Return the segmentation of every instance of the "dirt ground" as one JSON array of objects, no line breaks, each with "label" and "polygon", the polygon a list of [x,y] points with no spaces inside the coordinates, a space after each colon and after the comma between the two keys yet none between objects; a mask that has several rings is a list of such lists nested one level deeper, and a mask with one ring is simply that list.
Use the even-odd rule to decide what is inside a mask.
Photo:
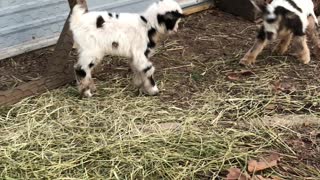
[{"label": "dirt ground", "polygon": [[[167,52],[154,57],[151,59],[160,71],[175,70],[179,70],[179,73],[193,73],[192,76],[196,81],[201,79],[201,83],[196,85],[198,89],[200,84],[200,86],[205,85],[204,81],[213,84],[219,76],[223,76],[238,71],[249,70],[239,65],[238,61],[253,43],[258,26],[241,18],[214,10],[207,12],[198,14],[187,18],[182,24],[179,33],[164,40],[160,50],[164,48]],[[53,52],[54,47],[49,47],[0,61],[0,90],[7,90],[16,86],[39,78],[45,73],[47,61]],[[251,69],[255,75],[262,68],[279,65],[283,62],[289,63],[291,67],[282,72],[280,72],[283,76],[281,80],[288,81],[295,81],[298,89],[304,89],[305,85],[318,85],[319,80],[315,79],[319,74],[319,59],[312,50],[312,60],[310,64],[305,66],[298,62],[294,57],[288,56],[278,56],[271,53],[271,48],[277,44],[273,43],[258,57],[258,63]],[[127,60],[120,58],[112,57],[108,57],[100,67],[95,75],[97,79],[105,80],[109,74],[121,72],[124,70],[124,75],[128,75],[127,68]],[[157,72],[158,80],[164,75]],[[182,85],[181,90],[190,90],[190,87],[185,88]],[[171,59],[175,59],[175,61],[167,61],[169,55]],[[185,86],[190,85],[190,83],[183,83]],[[218,71],[209,71],[212,69],[218,69]],[[76,56],[75,51],[72,55]],[[164,44],[169,41],[170,43]]]},{"label": "dirt ground", "polygon": [[[155,56],[151,58],[156,68],[155,76],[162,93],[157,97],[164,103],[171,103],[181,107],[187,107],[192,106],[192,99],[197,97],[199,93],[210,91],[221,92],[220,98],[231,97],[220,104],[221,108],[225,113],[223,117],[225,121],[234,121],[238,119],[247,119],[251,108],[258,108],[257,116],[264,115],[270,115],[305,114],[320,117],[319,87],[320,59],[313,52],[311,64],[304,65],[290,55],[280,56],[272,54],[272,48],[275,44],[269,45],[258,58],[257,63],[252,67],[242,67],[237,63],[253,43],[257,29],[257,25],[232,15],[215,10],[210,10],[187,17],[181,25],[180,33],[163,39]],[[0,61],[0,90],[7,90],[21,84],[41,77],[45,70],[46,64],[53,51],[52,47]],[[294,133],[288,135],[288,143],[297,155],[296,160],[320,170],[320,133],[317,125],[307,123],[295,128]],[[117,79],[130,77],[130,72],[127,65],[127,60],[119,57],[107,57],[94,75],[98,82],[103,82],[112,79],[111,83],[119,83]],[[233,103],[238,99],[242,100],[237,110],[229,110],[227,106],[237,106]],[[287,163],[295,164],[296,162],[285,161],[283,165],[284,169]],[[282,171],[293,174],[298,172],[291,172],[289,168]],[[275,101],[268,101],[266,97],[274,97]],[[127,91],[135,91],[131,85]],[[125,87],[129,85],[124,83],[120,85]],[[250,113],[250,117],[256,116]]]}]

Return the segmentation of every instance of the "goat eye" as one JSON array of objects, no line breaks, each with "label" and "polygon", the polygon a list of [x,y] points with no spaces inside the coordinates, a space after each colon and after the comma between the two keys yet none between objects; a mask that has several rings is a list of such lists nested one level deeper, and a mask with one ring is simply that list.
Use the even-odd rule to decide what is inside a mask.
[{"label": "goat eye", "polygon": [[278,19],[276,18],[268,18],[267,17],[266,22],[270,24],[273,23]]}]

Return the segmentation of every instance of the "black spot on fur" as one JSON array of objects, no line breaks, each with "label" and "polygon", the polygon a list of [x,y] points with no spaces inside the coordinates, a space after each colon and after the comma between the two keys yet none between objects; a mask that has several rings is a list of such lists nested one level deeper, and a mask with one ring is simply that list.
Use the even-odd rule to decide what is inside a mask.
[{"label": "black spot on fur", "polygon": [[257,39],[261,40],[265,40],[266,38],[265,28],[266,27],[262,26],[259,31],[257,37]]},{"label": "black spot on fur", "polygon": [[274,12],[277,16],[281,16],[279,15],[284,16],[285,16],[289,13],[293,13],[292,12],[283,7],[279,6],[275,8]]},{"label": "black spot on fur", "polygon": [[96,23],[97,28],[102,28],[104,23],[105,23],[105,21],[102,16],[98,16]]},{"label": "black spot on fur", "polygon": [[280,28],[279,30],[286,28],[292,31],[294,35],[298,36],[302,36],[306,34],[304,33],[303,29],[303,25],[301,20],[298,15],[297,15],[293,12],[290,11],[283,7],[277,7],[275,10],[276,15],[281,16],[283,17],[281,22],[280,23]]},{"label": "black spot on fur", "polygon": [[151,70],[153,66],[149,66],[147,67],[142,71],[145,73],[146,73],[150,70]]},{"label": "black spot on fur", "polygon": [[152,86],[155,86],[156,84],[152,76],[148,77],[148,78]]},{"label": "black spot on fur", "polygon": [[86,77],[86,72],[82,69],[80,68],[82,67],[79,67],[75,69],[75,72],[78,77],[82,78]]},{"label": "black spot on fur", "polygon": [[143,16],[140,16],[141,20],[146,23],[148,23],[147,19]]},{"label": "black spot on fur", "polygon": [[113,42],[112,44],[112,48],[118,49],[117,48],[119,47],[119,43],[117,42]]},{"label": "black spot on fur", "polygon": [[116,18],[118,19],[119,18],[119,14],[116,14]]},{"label": "black spot on fur", "polygon": [[297,5],[294,1],[290,0],[286,0],[289,4],[300,12],[302,12],[302,9],[299,7]]},{"label": "black spot on fur", "polygon": [[264,14],[269,15],[272,13],[272,11],[271,13],[268,9],[264,9],[266,10],[262,11]]},{"label": "black spot on fur", "polygon": [[89,65],[89,68],[91,68],[95,65],[94,64],[92,61]]},{"label": "black spot on fur", "polygon": [[109,17],[113,17],[113,14],[112,13],[108,13]]},{"label": "black spot on fur", "polygon": [[148,40],[149,38],[148,48],[153,48],[157,45],[156,44],[154,40],[154,36],[155,36],[157,32],[156,29],[152,28],[148,31]]},{"label": "black spot on fur", "polygon": [[272,40],[274,35],[274,33],[272,32],[266,32],[267,38],[268,40]]},{"label": "black spot on fur", "polygon": [[175,26],[177,21],[184,16],[182,15],[184,14],[182,14],[177,11],[170,11],[172,12],[168,12],[163,15],[158,15],[157,18],[159,24],[161,24],[165,25],[166,29],[169,30],[173,30]]},{"label": "black spot on fur", "polygon": [[144,54],[145,54],[145,55],[148,59],[150,52],[150,50],[147,48]]},{"label": "black spot on fur", "polygon": [[299,17],[300,16],[296,16],[293,18],[287,19],[285,22],[287,28],[288,26],[288,29],[292,29],[291,30],[295,36],[301,36],[305,35],[305,32],[303,30],[303,25]]}]

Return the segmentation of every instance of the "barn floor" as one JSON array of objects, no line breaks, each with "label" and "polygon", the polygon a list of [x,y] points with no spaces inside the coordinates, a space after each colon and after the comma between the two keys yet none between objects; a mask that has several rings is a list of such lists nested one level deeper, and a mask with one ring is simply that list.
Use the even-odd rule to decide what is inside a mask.
[{"label": "barn floor", "polygon": [[[98,93],[91,99],[79,100],[75,86],[68,86],[44,94],[38,97],[28,98],[13,106],[0,108],[0,177],[26,179],[37,178],[86,179],[91,178],[130,179],[219,179],[226,177],[228,168],[235,167],[246,173],[250,159],[260,159],[276,152],[281,158],[276,166],[253,173],[247,172],[250,176],[261,175],[266,178],[291,179],[320,179],[320,95],[319,90],[320,60],[313,56],[310,65],[304,65],[291,56],[279,56],[271,55],[272,46],[268,47],[258,59],[258,63],[253,67],[240,67],[238,61],[253,43],[257,26],[251,23],[216,10],[210,10],[190,16],[185,19],[178,34],[165,39],[152,59],[157,69],[156,77],[161,93],[158,97],[149,97],[139,95],[131,83],[131,77],[128,71],[127,60],[115,57],[107,58],[96,74]],[[5,90],[27,81],[40,77],[47,58],[52,52],[49,48],[0,62],[0,90]]]}]

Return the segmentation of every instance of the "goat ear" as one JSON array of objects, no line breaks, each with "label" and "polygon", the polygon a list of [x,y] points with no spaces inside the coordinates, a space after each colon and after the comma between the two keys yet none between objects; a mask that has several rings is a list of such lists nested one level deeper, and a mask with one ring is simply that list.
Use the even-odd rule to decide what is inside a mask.
[{"label": "goat ear", "polygon": [[259,0],[250,0],[250,1],[255,8],[259,11],[262,12],[266,12],[266,8],[268,4],[272,2],[272,0],[261,0],[263,1]]},{"label": "goat ear", "polygon": [[166,18],[171,19],[177,19],[185,17],[184,16],[184,14],[182,14],[177,11],[172,11],[165,14],[165,16]]}]

